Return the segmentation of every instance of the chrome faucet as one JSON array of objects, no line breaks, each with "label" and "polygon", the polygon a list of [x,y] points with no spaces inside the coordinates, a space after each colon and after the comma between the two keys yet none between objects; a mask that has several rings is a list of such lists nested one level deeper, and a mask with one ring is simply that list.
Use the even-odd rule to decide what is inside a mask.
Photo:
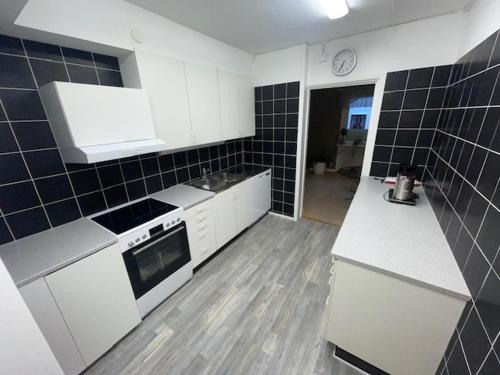
[{"label": "chrome faucet", "polygon": [[205,179],[207,178],[207,173],[211,172],[210,171],[210,169],[208,168],[202,168],[202,178]]}]

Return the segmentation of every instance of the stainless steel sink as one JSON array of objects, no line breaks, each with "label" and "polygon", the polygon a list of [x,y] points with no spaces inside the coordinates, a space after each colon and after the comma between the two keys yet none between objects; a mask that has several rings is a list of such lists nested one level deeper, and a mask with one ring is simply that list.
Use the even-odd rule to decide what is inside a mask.
[{"label": "stainless steel sink", "polygon": [[222,180],[217,178],[211,177],[207,177],[209,178],[202,178],[189,183],[191,186],[210,191],[217,191],[223,188],[226,184],[227,183]]},{"label": "stainless steel sink", "polygon": [[206,178],[201,178],[190,183],[188,185],[198,188],[214,192],[218,192],[227,188],[234,184],[239,182],[245,179],[244,175],[237,174],[225,172],[221,172],[210,176]]}]

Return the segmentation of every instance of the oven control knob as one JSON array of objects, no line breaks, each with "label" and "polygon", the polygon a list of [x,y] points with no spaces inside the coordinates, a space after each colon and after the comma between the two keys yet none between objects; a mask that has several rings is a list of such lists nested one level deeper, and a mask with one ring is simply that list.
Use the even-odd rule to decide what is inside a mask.
[{"label": "oven control knob", "polygon": [[170,227],[170,223],[166,223],[165,225],[167,228]]},{"label": "oven control knob", "polygon": [[172,220],[171,225],[175,225],[175,221],[173,221]]},{"label": "oven control knob", "polygon": [[134,244],[131,240],[128,244],[129,248],[130,247],[134,246]]},{"label": "oven control knob", "polygon": [[147,237],[147,236],[145,233],[142,237],[142,239],[146,239]]},{"label": "oven control knob", "polygon": [[137,244],[140,240],[140,238],[136,238],[135,241]]},{"label": "oven control knob", "polygon": [[177,218],[177,222],[180,222],[180,218]]}]

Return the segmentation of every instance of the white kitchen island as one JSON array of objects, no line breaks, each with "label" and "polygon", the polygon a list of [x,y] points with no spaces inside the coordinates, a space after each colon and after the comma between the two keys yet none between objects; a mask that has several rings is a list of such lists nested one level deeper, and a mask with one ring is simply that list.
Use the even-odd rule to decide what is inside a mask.
[{"label": "white kitchen island", "polygon": [[432,209],[421,187],[414,189],[420,196],[415,207],[387,202],[383,194],[392,187],[372,178],[363,177],[332,250],[332,274],[329,281],[331,289],[326,308],[327,319],[325,337],[339,348],[340,358],[348,361],[355,356],[356,365],[369,373],[378,373],[370,365],[391,374],[434,374],[467,301],[471,298],[469,291]]}]

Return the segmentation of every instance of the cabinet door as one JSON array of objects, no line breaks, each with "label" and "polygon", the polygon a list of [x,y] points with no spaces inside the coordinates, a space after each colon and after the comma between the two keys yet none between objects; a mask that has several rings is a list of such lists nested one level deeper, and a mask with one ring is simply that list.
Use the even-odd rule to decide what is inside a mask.
[{"label": "cabinet door", "polygon": [[253,177],[254,209],[254,221],[263,216],[266,212],[270,210],[271,206],[271,171],[269,170],[262,173],[257,176]]},{"label": "cabinet door", "polygon": [[234,188],[232,188],[217,194],[214,198],[214,213],[217,249],[220,248],[237,234],[235,204],[236,192]]},{"label": "cabinet door", "polygon": [[188,235],[190,250],[193,266],[196,267],[216,251],[215,226],[214,219],[213,198],[206,201],[186,210],[186,223]]},{"label": "cabinet door", "polygon": [[218,70],[222,129],[224,139],[230,139],[242,137],[255,136],[255,111],[253,82],[251,77],[236,74]]},{"label": "cabinet door", "polygon": [[45,279],[56,302],[86,364],[89,365],[103,354],[140,322],[139,313],[119,247],[115,244],[56,272],[47,276]]},{"label": "cabinet door", "polygon": [[155,127],[157,136],[164,141],[169,149],[185,147],[192,145],[192,130],[189,111],[184,61],[157,54],[140,51],[136,51],[137,65],[141,87],[149,93]]},{"label": "cabinet door", "polygon": [[86,366],[56,304],[44,279],[42,278],[20,288],[19,291],[23,298],[44,337],[57,360],[66,375],[74,375],[78,374],[84,370]]},{"label": "cabinet door", "polygon": [[254,183],[253,179],[249,179],[242,182],[235,187],[237,194],[236,202],[237,228],[238,233],[242,231],[253,223],[255,215],[254,212]]},{"label": "cabinet door", "polygon": [[204,144],[223,140],[221,127],[220,110],[217,77],[217,71],[213,68],[191,63],[185,62],[188,95],[193,133],[193,144]]}]

